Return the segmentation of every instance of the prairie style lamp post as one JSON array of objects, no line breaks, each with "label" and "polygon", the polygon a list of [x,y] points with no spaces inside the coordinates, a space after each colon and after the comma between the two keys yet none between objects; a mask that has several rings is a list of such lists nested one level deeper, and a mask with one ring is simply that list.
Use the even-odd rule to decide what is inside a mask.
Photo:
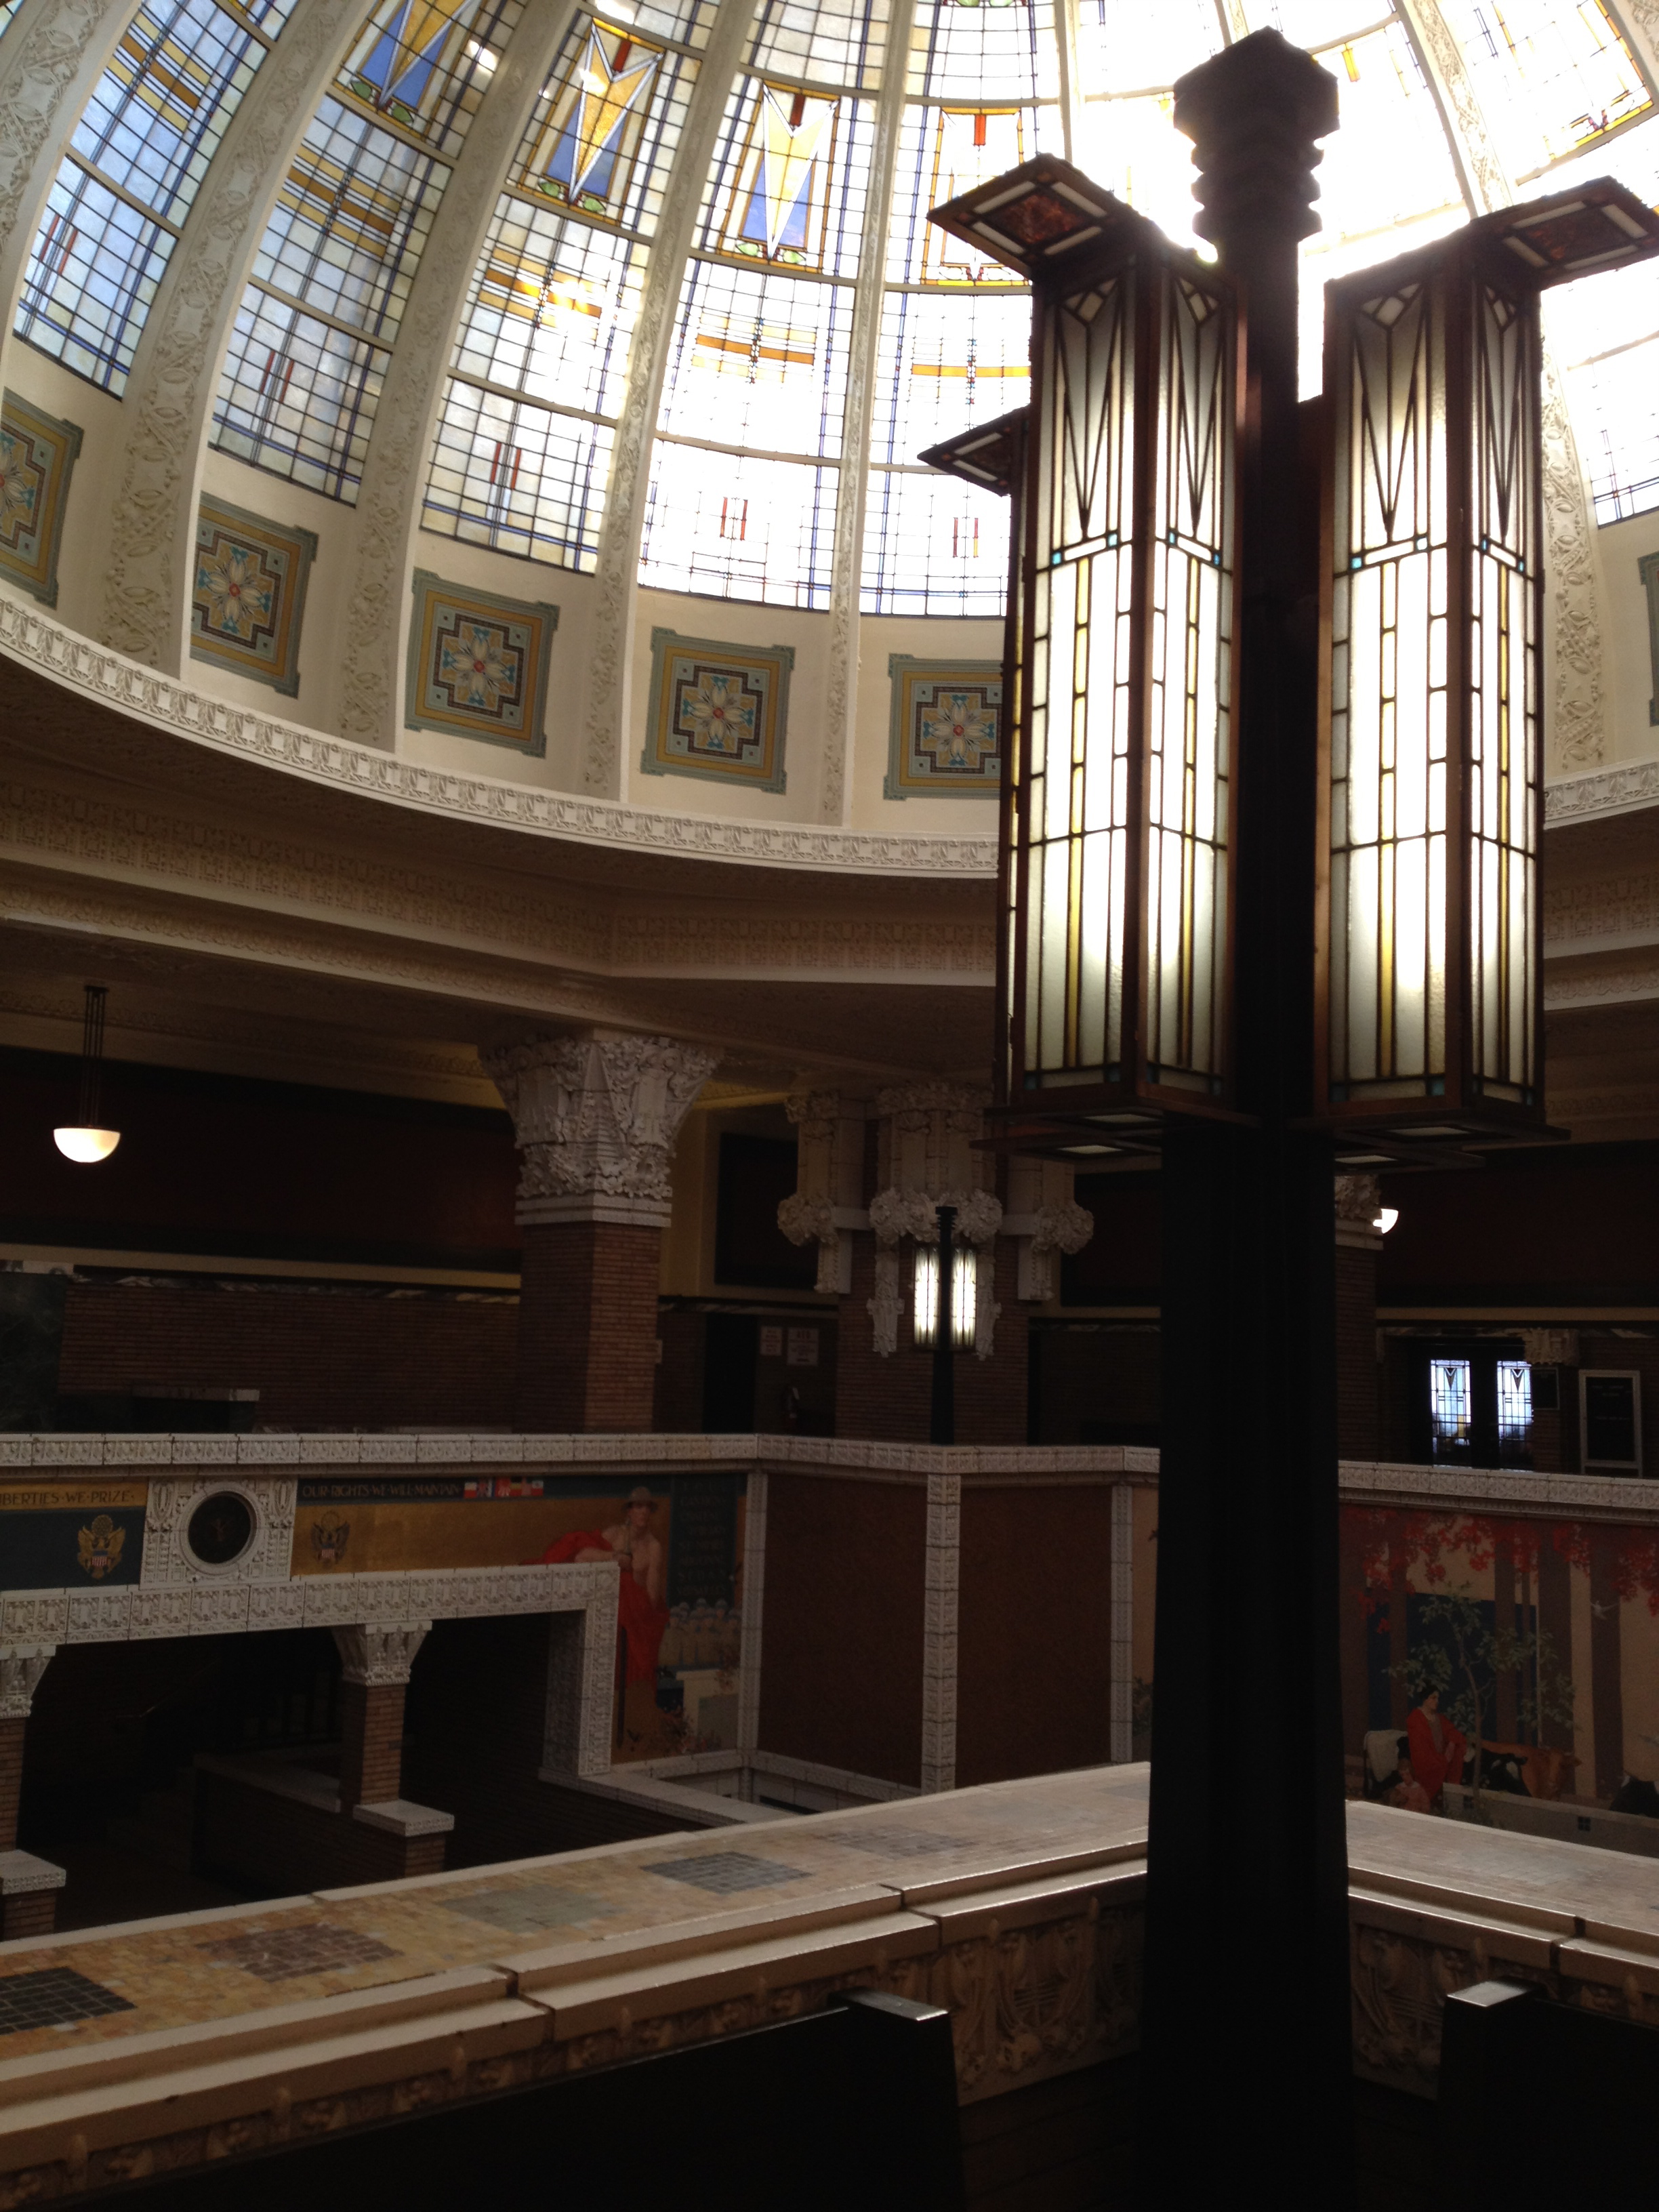
[{"label": "prairie style lamp post", "polygon": [[933,219],[1020,269],[1033,287],[1033,397],[1021,448],[1014,418],[962,435],[925,458],[1011,490],[1018,587],[1011,611],[997,1142],[1090,1162],[1162,1153],[1164,1404],[1140,2143],[1149,2203],[1231,2183],[1258,2156],[1285,2201],[1333,2202],[1346,2191],[1351,2061],[1346,1868],[1339,1680],[1333,1182],[1336,1167],[1457,1161],[1478,1144],[1544,1133],[1539,1006],[1539,289],[1659,250],[1659,218],[1612,184],[1504,212],[1402,261],[1328,288],[1325,398],[1297,404],[1297,245],[1312,230],[1317,142],[1337,127],[1335,80],[1271,30],[1239,41],[1176,86],[1175,125],[1194,140],[1205,264],[1060,161],[1042,156],[935,211]]}]

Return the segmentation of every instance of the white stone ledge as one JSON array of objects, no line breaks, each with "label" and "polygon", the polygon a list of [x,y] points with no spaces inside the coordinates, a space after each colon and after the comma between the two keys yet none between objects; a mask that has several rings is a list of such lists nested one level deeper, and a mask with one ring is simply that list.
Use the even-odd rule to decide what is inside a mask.
[{"label": "white stone ledge", "polygon": [[0,1897],[9,1897],[63,1889],[67,1879],[65,1869],[18,1849],[0,1852]]},{"label": "white stone ledge", "polygon": [[360,1803],[353,1808],[351,1819],[371,1827],[407,1838],[451,1832],[455,1826],[454,1814],[398,1798],[371,1803]]}]

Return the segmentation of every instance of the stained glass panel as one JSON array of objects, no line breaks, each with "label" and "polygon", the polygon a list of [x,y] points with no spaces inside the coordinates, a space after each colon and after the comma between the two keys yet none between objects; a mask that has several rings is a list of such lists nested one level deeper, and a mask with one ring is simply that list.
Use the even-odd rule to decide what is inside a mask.
[{"label": "stained glass panel", "polygon": [[646,586],[811,608],[827,605],[835,530],[837,471],[832,468],[708,450],[659,438],[654,448],[644,525],[640,579]]},{"label": "stained glass panel", "polygon": [[912,33],[908,89],[914,96],[945,100],[979,100],[993,91],[999,100],[1024,102],[1058,97],[1059,73],[1052,0],[1011,0],[1011,4],[963,6],[958,0],[918,0]]},{"label": "stained glass panel", "polygon": [[1596,0],[1441,0],[1443,15],[1460,45],[1474,90],[1512,181],[1522,183],[1538,176],[1545,167],[1651,111],[1651,97],[1611,16]]},{"label": "stained glass panel", "polygon": [[422,517],[422,526],[469,542],[577,569],[592,569],[595,562],[614,438],[612,425],[481,389],[458,378],[447,386]]},{"label": "stained glass panel", "polygon": [[220,449],[349,504],[356,500],[372,422],[389,358],[387,353],[250,285],[236,318],[216,405],[213,442]]},{"label": "stained glass panel", "polygon": [[748,65],[758,73],[773,73],[808,84],[826,84],[841,88],[874,87],[879,81],[885,47],[888,12],[887,0],[760,0]]}]

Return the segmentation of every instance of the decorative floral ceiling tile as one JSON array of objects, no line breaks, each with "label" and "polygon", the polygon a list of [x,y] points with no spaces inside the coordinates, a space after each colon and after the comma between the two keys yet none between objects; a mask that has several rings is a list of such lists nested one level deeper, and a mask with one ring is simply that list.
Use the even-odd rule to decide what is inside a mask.
[{"label": "decorative floral ceiling tile", "polygon": [[785,790],[784,750],[789,678],[794,655],[791,647],[752,648],[680,636],[665,628],[652,632],[653,670],[647,736],[641,765],[647,773],[690,775],[777,793]]},{"label": "decorative floral ceiling tile", "polygon": [[409,727],[434,729],[510,746],[526,756],[541,757],[545,751],[544,719],[552,636],[559,622],[557,606],[501,598],[417,570],[415,576],[404,720]]},{"label": "decorative floral ceiling tile", "polygon": [[308,575],[319,543],[314,534],[300,527],[274,523],[204,495],[199,504],[191,607],[191,658],[218,665],[293,696],[299,692],[299,644]]},{"label": "decorative floral ceiling tile", "polygon": [[884,784],[884,797],[894,800],[913,795],[996,795],[1000,789],[1001,763],[1002,672],[994,663],[943,663],[894,653],[888,663],[892,688],[889,770]]},{"label": "decorative floral ceiling tile", "polygon": [[58,594],[58,556],[71,474],[83,434],[79,426],[46,416],[8,390],[0,402],[0,571],[46,605],[55,605]]}]

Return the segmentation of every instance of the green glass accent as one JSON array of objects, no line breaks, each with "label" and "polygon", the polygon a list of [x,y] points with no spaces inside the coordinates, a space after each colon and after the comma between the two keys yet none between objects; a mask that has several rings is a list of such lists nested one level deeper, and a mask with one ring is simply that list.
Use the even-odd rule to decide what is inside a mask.
[{"label": "green glass accent", "polygon": [[1659,726],[1659,550],[1638,558],[1638,574],[1646,596],[1653,696],[1649,703],[1650,726]]}]

